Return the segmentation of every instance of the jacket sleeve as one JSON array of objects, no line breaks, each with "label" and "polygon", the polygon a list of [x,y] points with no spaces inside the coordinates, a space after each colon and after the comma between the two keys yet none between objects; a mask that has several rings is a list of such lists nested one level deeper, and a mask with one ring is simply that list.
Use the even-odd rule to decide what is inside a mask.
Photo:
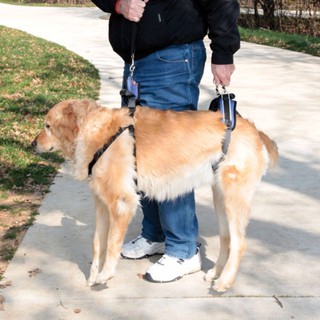
[{"label": "jacket sleeve", "polygon": [[115,7],[117,0],[91,0],[95,5],[103,11],[105,12],[112,13],[116,13],[115,8]]},{"label": "jacket sleeve", "polygon": [[211,41],[210,45],[212,52],[211,62],[214,64],[233,64],[233,55],[240,47],[240,35],[238,30],[237,23],[239,12],[239,4],[238,0],[202,0],[205,10],[209,31],[208,35]]}]

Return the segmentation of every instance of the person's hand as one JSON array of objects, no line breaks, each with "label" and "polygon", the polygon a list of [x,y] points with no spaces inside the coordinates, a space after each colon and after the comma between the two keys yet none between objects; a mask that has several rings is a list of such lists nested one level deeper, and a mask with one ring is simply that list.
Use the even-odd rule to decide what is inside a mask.
[{"label": "person's hand", "polygon": [[227,86],[230,84],[231,76],[235,69],[235,68],[234,64],[221,65],[211,64],[211,69],[213,76],[213,82],[217,85],[215,86],[222,85]]},{"label": "person's hand", "polygon": [[117,2],[116,10],[118,14],[122,14],[126,19],[135,22],[139,22],[143,15],[145,9],[146,3],[150,0],[119,0],[118,4]]}]

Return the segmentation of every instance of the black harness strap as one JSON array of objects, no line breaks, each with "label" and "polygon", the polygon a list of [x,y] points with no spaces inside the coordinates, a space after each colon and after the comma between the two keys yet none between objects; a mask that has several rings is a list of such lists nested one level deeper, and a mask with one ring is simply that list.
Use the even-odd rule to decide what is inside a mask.
[{"label": "black harness strap", "polygon": [[136,22],[132,22],[131,29],[131,53],[132,57],[131,57],[134,61],[134,56],[136,47],[136,43],[137,31],[138,26]]},{"label": "black harness strap", "polygon": [[128,107],[130,112],[130,116],[133,116],[137,104],[137,100],[135,96],[132,92],[127,89],[122,89],[120,92],[120,94],[123,98],[125,103]]},{"label": "black harness strap", "polygon": [[[127,88],[121,90],[120,94],[123,98],[129,110],[129,114],[133,119],[136,108],[137,102],[139,95],[139,84],[134,81],[132,77],[133,76],[133,72],[135,68],[134,61],[135,45],[137,30],[137,24],[132,22],[131,47],[131,53],[132,63],[130,68],[131,76],[127,80]],[[102,155],[111,145],[124,131],[128,129],[131,136],[135,139],[135,132],[134,125],[130,125],[125,127],[120,127],[118,131],[110,138],[108,142],[103,145],[100,149],[98,149],[88,166],[88,173],[89,177],[92,173],[92,169],[98,160]],[[136,157],[136,145],[134,142],[133,153],[135,159]]]},{"label": "black harness strap", "polygon": [[218,160],[213,164],[212,163],[212,168],[214,172],[216,172],[221,162],[222,162],[225,160],[228,150],[231,138],[231,131],[232,131],[231,127],[227,127],[225,134],[225,136],[222,143],[222,154]]},{"label": "black harness strap", "polygon": [[120,127],[118,131],[111,137],[107,143],[106,143],[100,148],[96,151],[92,160],[89,164],[88,167],[88,173],[89,177],[92,173],[92,170],[94,166],[99,159],[102,155],[111,145],[124,131],[128,129],[131,135],[134,136],[134,126],[132,125],[131,125],[124,127]]}]

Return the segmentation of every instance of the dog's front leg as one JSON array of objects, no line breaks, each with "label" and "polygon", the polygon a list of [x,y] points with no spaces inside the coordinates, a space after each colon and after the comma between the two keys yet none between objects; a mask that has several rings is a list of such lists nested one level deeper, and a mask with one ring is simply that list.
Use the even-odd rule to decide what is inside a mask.
[{"label": "dog's front leg", "polygon": [[95,195],[96,217],[96,225],[93,244],[93,259],[89,278],[86,285],[90,286],[95,285],[98,274],[102,267],[102,263],[106,260],[106,251],[108,238],[109,228],[109,213],[107,208],[105,204]]},{"label": "dog's front leg", "polygon": [[97,284],[102,284],[106,283],[108,279],[112,278],[115,272],[116,267],[121,254],[122,246],[127,228],[132,218],[136,208],[130,208],[130,204],[125,204],[128,208],[125,212],[121,210],[119,212],[119,202],[114,206],[110,206],[109,209],[110,214],[109,216],[110,220],[107,247],[106,257],[101,271],[98,275],[96,281]]}]

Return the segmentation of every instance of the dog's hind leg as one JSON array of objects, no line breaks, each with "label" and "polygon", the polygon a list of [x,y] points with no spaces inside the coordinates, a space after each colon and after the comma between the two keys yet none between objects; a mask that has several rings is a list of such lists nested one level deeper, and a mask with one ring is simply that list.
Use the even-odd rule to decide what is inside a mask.
[{"label": "dog's hind leg", "polygon": [[[217,210],[222,242],[219,256],[214,277],[220,276],[215,282],[213,288],[219,292],[223,292],[232,286],[238,271],[241,257],[246,245],[245,240],[245,234],[250,212],[252,198],[257,184],[260,180],[259,176],[254,170],[252,166],[247,170],[240,171],[236,166],[228,166],[221,168],[219,185],[220,192],[216,192],[215,201],[218,205],[218,210]],[[224,206],[224,219],[222,210]],[[225,258],[228,252],[227,259]]]},{"label": "dog's hind leg", "polygon": [[219,278],[224,267],[227,261],[229,254],[229,250],[230,238],[228,222],[226,217],[224,205],[224,197],[219,187],[217,185],[213,187],[213,197],[215,210],[218,221],[219,226],[220,238],[220,249],[218,259],[213,269],[209,270],[205,276],[205,281],[211,281],[215,279]]},{"label": "dog's hind leg", "polygon": [[86,285],[91,286],[96,283],[96,279],[99,272],[102,268],[102,264],[106,258],[106,251],[108,238],[109,228],[109,214],[108,210],[106,206],[99,198],[100,197],[95,196],[96,216],[96,225],[93,243],[93,259],[89,278]]}]

